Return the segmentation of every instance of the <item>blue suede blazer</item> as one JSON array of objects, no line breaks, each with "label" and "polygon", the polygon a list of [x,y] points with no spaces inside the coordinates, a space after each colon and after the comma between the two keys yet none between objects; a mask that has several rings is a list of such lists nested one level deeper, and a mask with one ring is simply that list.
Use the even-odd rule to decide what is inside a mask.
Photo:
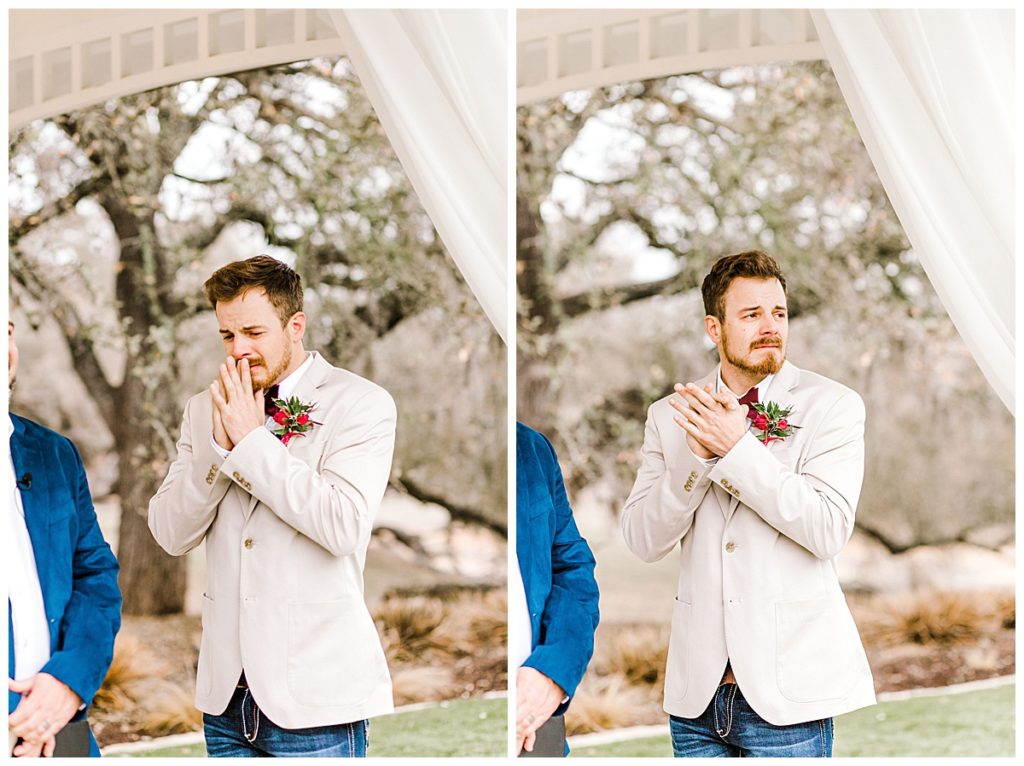
[{"label": "blue suede blazer", "polygon": [[[595,560],[586,541],[580,534],[574,521],[554,448],[544,436],[518,422],[516,437],[517,453],[516,550],[524,584],[531,621],[533,650],[524,665],[534,668],[555,682],[571,697],[574,693],[593,654],[595,630],[599,622],[598,589],[594,576]],[[567,706],[562,704],[555,714],[562,714]]]},{"label": "blue suede blazer", "polygon": [[[17,478],[31,474],[31,486],[20,489],[28,532],[32,543],[50,634],[50,659],[41,671],[53,676],[74,690],[88,706],[104,679],[112,660],[114,640],[120,625],[121,594],[117,584],[118,564],[99,528],[80,454],[69,439],[36,423],[12,414],[14,429],[11,439],[11,451]],[[9,678],[14,676],[15,660],[9,601],[8,616],[9,650]],[[21,696],[9,691],[9,713],[16,708]],[[91,754],[99,754],[94,741]]]}]

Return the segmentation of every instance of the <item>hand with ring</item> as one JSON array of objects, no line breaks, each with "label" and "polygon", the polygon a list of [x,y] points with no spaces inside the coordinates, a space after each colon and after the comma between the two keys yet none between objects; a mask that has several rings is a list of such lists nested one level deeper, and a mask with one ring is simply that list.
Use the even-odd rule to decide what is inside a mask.
[{"label": "hand with ring", "polygon": [[524,750],[532,752],[536,738],[536,731],[548,720],[564,699],[565,693],[557,684],[542,673],[533,668],[523,666],[517,671],[516,682],[517,726],[516,724],[517,752]]},{"label": "hand with ring", "polygon": [[68,686],[48,673],[41,672],[30,678],[21,680],[9,680],[9,689],[23,696],[14,712],[10,714],[8,724],[10,733],[24,740],[14,750],[13,755],[20,757],[34,755],[52,756],[55,745],[55,736],[74,716],[82,702],[81,698]]}]

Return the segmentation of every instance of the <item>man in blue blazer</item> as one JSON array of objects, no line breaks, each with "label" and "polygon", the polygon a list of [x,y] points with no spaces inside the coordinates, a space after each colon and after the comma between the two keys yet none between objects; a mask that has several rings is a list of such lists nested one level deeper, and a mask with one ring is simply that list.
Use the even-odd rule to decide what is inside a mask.
[{"label": "man in blue blazer", "polygon": [[[557,756],[567,754],[563,716],[593,654],[595,630],[599,621],[598,589],[594,576],[595,560],[588,545],[577,529],[567,497],[554,448],[544,436],[517,422],[517,480],[516,522],[518,571],[510,575],[509,596],[513,630],[510,634],[510,657],[518,669],[516,677],[517,753],[533,756]],[[523,628],[529,624],[529,635]]]},{"label": "man in blue blazer", "polygon": [[[8,589],[9,743],[15,756],[53,755],[57,734],[71,721],[84,721],[87,707],[105,677],[113,656],[114,639],[120,625],[121,596],[117,583],[118,563],[99,530],[81,458],[73,444],[66,438],[25,418],[10,414],[9,486],[4,534]],[[9,385],[13,387],[18,357],[13,335],[13,324],[9,323]],[[87,732],[89,755],[100,755],[94,738]],[[84,743],[88,725],[80,727]]]}]

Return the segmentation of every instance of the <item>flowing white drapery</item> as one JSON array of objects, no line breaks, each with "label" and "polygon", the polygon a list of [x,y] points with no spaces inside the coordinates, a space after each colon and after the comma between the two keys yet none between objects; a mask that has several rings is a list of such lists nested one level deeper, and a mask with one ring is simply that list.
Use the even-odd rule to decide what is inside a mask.
[{"label": "flowing white drapery", "polygon": [[1009,10],[824,10],[811,12],[823,46],[877,172],[916,253],[951,318],[988,381],[1010,411],[1014,413],[1014,204],[1015,132],[1014,14]]},{"label": "flowing white drapery", "polygon": [[331,10],[331,15],[352,64],[419,198],[435,226],[445,246],[501,337],[507,340],[508,323],[507,208],[507,13],[503,10],[360,10]]}]

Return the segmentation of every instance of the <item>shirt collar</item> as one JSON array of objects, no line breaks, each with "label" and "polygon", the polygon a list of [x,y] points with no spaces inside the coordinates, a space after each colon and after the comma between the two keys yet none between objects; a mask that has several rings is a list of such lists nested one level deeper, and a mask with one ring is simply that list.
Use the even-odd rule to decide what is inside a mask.
[{"label": "shirt collar", "polygon": [[287,399],[291,396],[299,381],[305,373],[311,366],[313,362],[313,354],[308,352],[303,352],[307,354],[306,360],[294,371],[283,380],[278,383],[278,399]]},{"label": "shirt collar", "polygon": [[[769,374],[758,383],[755,387],[757,390],[758,396],[757,401],[762,403],[767,401],[767,393],[776,374]],[[720,364],[717,371],[716,388],[716,392],[728,388],[722,378]],[[736,396],[742,397],[745,392]]]}]

